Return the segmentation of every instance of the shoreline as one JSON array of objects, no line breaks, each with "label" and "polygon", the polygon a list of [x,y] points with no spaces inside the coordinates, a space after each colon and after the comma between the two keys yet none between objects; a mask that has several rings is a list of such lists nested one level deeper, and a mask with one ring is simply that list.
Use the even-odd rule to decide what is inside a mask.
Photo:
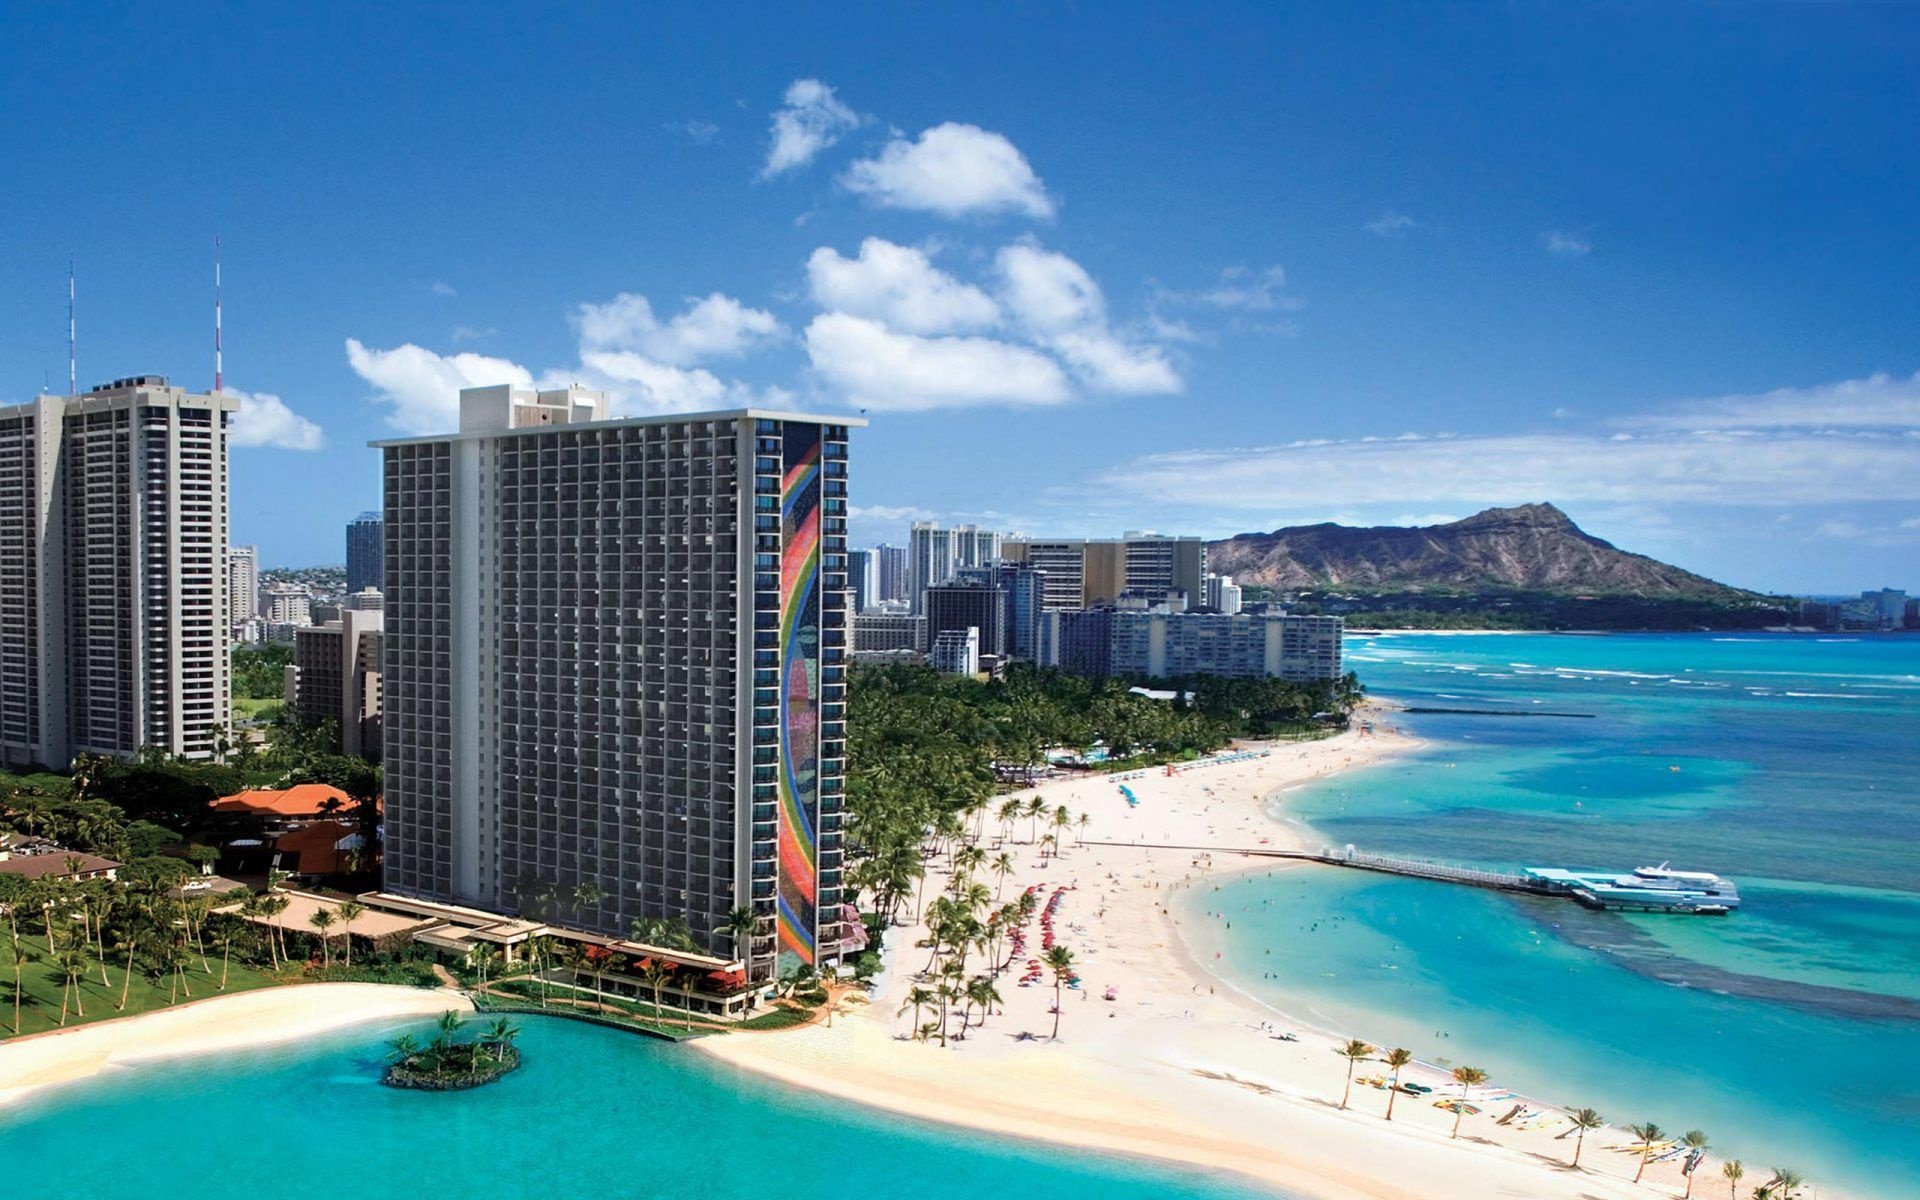
[{"label": "shoreline", "polygon": [[426,989],[396,984],[318,982],[291,984],[198,999],[169,1008],[54,1030],[0,1043],[0,1111],[44,1091],[93,1078],[111,1070],[166,1059],[201,1056],[288,1043],[368,1022],[435,1015],[448,1009],[471,1011],[467,997],[445,988]]},{"label": "shoreline", "polygon": [[[1459,1089],[1441,1068],[1416,1064],[1401,1077],[1435,1085],[1433,1097],[1398,1096],[1392,1123],[1382,1120],[1385,1092],[1355,1084],[1351,1109],[1340,1110],[1346,1063],[1332,1049],[1349,1037],[1289,1013],[1214,970],[1180,926],[1198,887],[1261,870],[1306,870],[1314,864],[1149,848],[1147,843],[1248,848],[1311,848],[1312,828],[1281,817],[1286,792],[1334,774],[1398,758],[1426,744],[1389,726],[1379,705],[1372,736],[1353,731],[1317,743],[1266,743],[1271,756],[1169,776],[1133,773],[1138,809],[1114,803],[1115,780],[1056,780],[1013,794],[1091,808],[1088,842],[1041,866],[1019,825],[1005,848],[1019,861],[1006,895],[1043,880],[1042,899],[1065,886],[1056,931],[1075,952],[1084,990],[1063,993],[1059,1042],[1050,1042],[1052,986],[1016,988],[1017,968],[997,977],[1004,1010],[944,1049],[908,1039],[898,1010],[923,960],[922,925],[893,929],[878,992],[834,1021],[765,1038],[703,1039],[690,1045],[711,1059],[787,1085],[945,1125],[1106,1154],[1207,1168],[1301,1200],[1450,1200],[1461,1195],[1512,1195],[1548,1200],[1606,1200],[1680,1194],[1685,1184],[1676,1162],[1650,1164],[1643,1185],[1631,1182],[1637,1159],[1613,1150],[1631,1138],[1613,1126],[1589,1132],[1579,1173],[1566,1167],[1573,1140],[1555,1140],[1566,1125],[1496,1128],[1493,1119],[1517,1102],[1550,1115],[1562,1109],[1517,1095],[1467,1119],[1455,1141],[1451,1115],[1431,1102]],[[928,895],[945,879],[944,859],[929,861]],[[1384,1071],[1377,1061],[1363,1064],[1354,1076]],[[1274,1039],[1280,1028],[1294,1032],[1296,1043]],[[1116,1002],[1100,999],[1107,986],[1118,988]],[[1719,1173],[1710,1158],[1699,1182]]]}]

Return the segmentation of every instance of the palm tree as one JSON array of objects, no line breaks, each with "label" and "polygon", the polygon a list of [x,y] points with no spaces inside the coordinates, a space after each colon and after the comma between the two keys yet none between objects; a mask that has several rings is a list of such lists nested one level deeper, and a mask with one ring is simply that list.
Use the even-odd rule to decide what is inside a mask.
[{"label": "palm tree", "polygon": [[1403,1068],[1413,1063],[1414,1055],[1408,1048],[1394,1048],[1388,1052],[1385,1061],[1391,1069],[1389,1084],[1389,1101],[1384,1119],[1391,1121],[1395,1100],[1397,1096],[1400,1073]]},{"label": "palm tree", "polygon": [[653,993],[656,1018],[663,1013],[662,990],[672,974],[672,968],[663,961],[656,958],[650,960],[642,972],[643,980]]},{"label": "palm tree", "polygon": [[721,923],[721,930],[734,938],[736,952],[744,964],[750,956],[750,940],[757,931],[759,922],[756,914],[750,906],[743,905],[732,908]]},{"label": "palm tree", "polygon": [[597,908],[605,894],[602,888],[594,881],[588,879],[575,887],[572,894],[573,912],[576,919],[581,908]]},{"label": "palm tree", "polygon": [[1061,1014],[1062,987],[1074,974],[1074,955],[1066,946],[1056,945],[1043,952],[1043,961],[1054,975],[1056,993],[1053,1013],[1054,1019],[1050,1040],[1057,1040]]},{"label": "palm tree", "polygon": [[435,1025],[435,1033],[430,1046],[430,1050],[436,1062],[443,1059],[448,1049],[452,1046],[454,1037],[463,1024],[462,1019],[457,1011],[449,1009],[442,1012]]},{"label": "palm tree", "polygon": [[911,1009],[913,1016],[914,1038],[919,1039],[920,1024],[920,1011],[935,1001],[935,994],[923,986],[915,986],[909,992],[898,1012],[903,1013]]},{"label": "palm tree", "polygon": [[90,962],[84,950],[77,946],[71,946],[59,954],[56,960],[58,968],[64,980],[60,1025],[65,1026],[68,1000],[68,991],[70,988],[75,1010],[79,1017],[85,1018],[80,982],[87,972]]},{"label": "palm tree", "polygon": [[115,942],[113,948],[115,952],[125,951],[126,957],[122,994],[115,1010],[124,1012],[128,999],[139,931],[137,920],[130,916],[125,929]]},{"label": "palm tree", "polygon": [[489,974],[499,958],[499,952],[490,944],[482,944],[471,951],[471,958],[476,968],[478,989],[485,991]]},{"label": "palm tree", "polygon": [[484,1043],[491,1047],[495,1048],[497,1057],[500,1048],[510,1044],[518,1037],[520,1030],[503,1016],[493,1021],[483,1036]]},{"label": "palm tree", "polygon": [[340,903],[334,910],[343,927],[345,942],[345,965],[351,968],[352,932],[352,922],[366,913],[366,906],[354,900],[347,900]]},{"label": "palm tree", "polygon": [[1003,831],[1002,836],[1003,841],[1010,840],[1013,825],[1023,813],[1022,803],[1017,799],[1010,798],[1001,804],[996,814]]},{"label": "palm tree", "polygon": [[328,931],[335,922],[334,912],[323,907],[316,910],[309,918],[309,924],[316,929],[323,951],[323,968],[330,967],[330,943]]},{"label": "palm tree", "polygon": [[556,948],[556,940],[548,935],[542,935],[530,940],[527,950],[539,984],[541,1004],[543,1008],[549,1007],[549,980],[546,973],[551,967]]},{"label": "palm tree", "polygon": [[[1057,833],[1070,829],[1073,823],[1073,817],[1070,811],[1064,804],[1057,807],[1051,819],[1051,823]],[[1058,852],[1058,841],[1056,837],[1056,855]]]},{"label": "palm tree", "polygon": [[1773,1167],[1771,1178],[1755,1192],[1755,1196],[1761,1200],[1797,1200],[1799,1190],[1804,1184],[1804,1179],[1797,1171],[1782,1167]]},{"label": "palm tree", "polygon": [[1655,1123],[1647,1123],[1628,1126],[1628,1130],[1639,1139],[1641,1148],[1639,1162],[1634,1179],[1635,1184],[1640,1182],[1646,1165],[1651,1156],[1654,1143],[1663,1137],[1665,1131]]},{"label": "palm tree", "polygon": [[1339,1107],[1343,1110],[1348,1107],[1354,1070],[1358,1062],[1367,1060],[1377,1048],[1359,1039],[1352,1039],[1335,1048],[1335,1052],[1343,1057],[1347,1063],[1345,1088]]},{"label": "palm tree", "polygon": [[1030,820],[1030,828],[1029,843],[1034,842],[1037,836],[1037,820],[1046,810],[1045,802],[1036,796],[1028,800],[1024,808],[1024,815]]},{"label": "palm tree", "polygon": [[943,1048],[947,1045],[947,1028],[951,1002],[963,995],[960,989],[956,988],[950,979],[944,977],[934,990],[939,1003],[938,1033],[940,1044]]},{"label": "palm tree", "polygon": [[[1692,1154],[1703,1154],[1709,1143],[1708,1136],[1703,1131],[1696,1129],[1685,1132],[1680,1139]],[[1695,1176],[1694,1170],[1690,1169],[1686,1172],[1686,1185],[1685,1198],[1690,1198]]]},{"label": "palm tree", "polygon": [[1582,1108],[1571,1112],[1569,1116],[1577,1132],[1576,1148],[1571,1165],[1574,1169],[1578,1169],[1585,1133],[1604,1127],[1604,1118],[1593,1108]]},{"label": "palm tree", "polygon": [[994,894],[994,902],[998,902],[1003,888],[1006,876],[1014,870],[1014,863],[1009,853],[1003,851],[993,858],[990,864],[990,870],[996,875],[996,884]]},{"label": "palm tree", "polygon": [[1083,845],[1085,834],[1090,823],[1090,818],[1087,813],[1083,812],[1078,815],[1076,822],[1077,830],[1075,843]]},{"label": "palm tree", "polygon": [[28,959],[24,946],[16,936],[9,941],[9,957],[15,973],[13,1034],[18,1035],[21,1031],[21,1010],[23,994],[23,973]]},{"label": "palm tree", "polygon": [[1004,1000],[989,977],[982,976],[974,979],[967,985],[966,997],[970,1007],[976,1004],[980,1006],[982,1013],[980,1024],[984,1025],[985,1019],[992,1014],[994,1006]]},{"label": "palm tree", "polygon": [[1462,1094],[1456,1109],[1456,1119],[1451,1136],[1457,1138],[1460,1125],[1465,1112],[1468,1094],[1471,1088],[1487,1081],[1489,1075],[1484,1070],[1467,1066],[1454,1068],[1452,1078],[1462,1086]]},{"label": "palm tree", "polygon": [[395,1062],[404,1062],[411,1058],[419,1052],[419,1045],[417,1040],[412,1034],[406,1034],[392,1040],[389,1044],[390,1055]]},{"label": "palm tree", "polygon": [[1740,1159],[1732,1159],[1722,1164],[1722,1175],[1728,1182],[1730,1200],[1737,1200],[1737,1189],[1740,1181],[1744,1175],[1744,1167]]}]

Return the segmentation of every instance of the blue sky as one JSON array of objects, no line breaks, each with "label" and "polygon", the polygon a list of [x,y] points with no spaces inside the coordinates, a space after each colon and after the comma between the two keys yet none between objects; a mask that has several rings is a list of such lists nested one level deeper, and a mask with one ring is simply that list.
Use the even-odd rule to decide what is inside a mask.
[{"label": "blue sky", "polygon": [[856,540],[896,538],[915,514],[1060,535],[1145,528],[1216,535],[1321,519],[1384,524],[1460,517],[1489,504],[1551,499],[1597,534],[1739,584],[1801,591],[1920,585],[1920,191],[1920,10],[1887,6],[1230,6],[835,5],[664,13],[650,8],[486,6],[94,12],[14,4],[0,42],[0,402],[65,385],[65,261],[78,256],[81,384],[153,370],[200,389],[211,385],[211,239],[224,238],[228,387],[252,396],[233,475],[234,535],[277,565],[340,560],[343,522],[379,501],[375,437],[444,427],[461,382],[580,380],[609,388],[625,413],[777,402],[811,411],[869,410],[855,449]]}]

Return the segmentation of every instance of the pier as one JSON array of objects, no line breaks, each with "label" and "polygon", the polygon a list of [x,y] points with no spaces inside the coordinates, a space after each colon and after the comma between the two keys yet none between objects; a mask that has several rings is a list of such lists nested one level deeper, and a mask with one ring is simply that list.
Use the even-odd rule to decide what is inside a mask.
[{"label": "pier", "polygon": [[1544,895],[1570,895],[1570,891],[1524,876],[1416,859],[1370,854],[1348,847],[1342,850],[1327,849],[1319,852],[1281,849],[1102,841],[1088,840],[1089,845],[1128,846],[1151,850],[1168,850],[1313,862],[1375,872],[1498,890]]},{"label": "pier", "polygon": [[[1352,846],[1318,851],[1109,841],[1091,841],[1087,844],[1301,861],[1508,892],[1569,899],[1592,909],[1722,915],[1740,903],[1731,883],[1712,878],[1725,889],[1726,903],[1676,903],[1648,892],[1632,893],[1595,884],[1596,877],[1576,872],[1531,868],[1522,875],[1418,859],[1365,853]],[[1703,897],[1709,902],[1719,897]]]}]

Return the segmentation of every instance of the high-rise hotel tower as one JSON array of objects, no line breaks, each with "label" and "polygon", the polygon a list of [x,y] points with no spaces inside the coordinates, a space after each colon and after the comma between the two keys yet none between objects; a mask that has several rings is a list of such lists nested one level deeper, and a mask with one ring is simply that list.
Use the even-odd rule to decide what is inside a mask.
[{"label": "high-rise hotel tower", "polygon": [[744,958],[752,979],[770,978],[780,961],[815,964],[835,959],[842,937],[841,831],[845,753],[847,430],[855,421],[751,410],[608,421],[601,393],[502,386],[462,391],[458,433],[385,442],[384,764],[387,891],[514,914],[626,939],[643,920],[682,918],[708,953],[735,958],[728,913],[749,905],[761,919]]},{"label": "high-rise hotel tower", "polygon": [[188,757],[211,757],[217,731],[229,721],[228,419],[239,403],[229,396],[189,393],[156,376],[138,376],[70,396],[39,396],[31,402],[0,408],[0,762],[65,767],[81,752],[127,757],[148,746]]}]

